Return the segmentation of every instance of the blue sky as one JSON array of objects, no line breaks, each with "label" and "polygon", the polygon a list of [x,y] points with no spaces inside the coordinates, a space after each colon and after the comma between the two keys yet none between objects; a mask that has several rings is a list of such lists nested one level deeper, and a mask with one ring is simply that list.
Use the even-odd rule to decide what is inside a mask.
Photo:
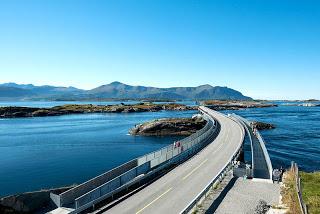
[{"label": "blue sky", "polygon": [[180,86],[195,86],[203,84],[226,86],[236,89],[251,97],[267,99],[293,99],[320,98],[320,1],[268,0],[238,0],[234,1],[210,0],[89,0],[85,1],[79,0],[34,0],[0,0],[0,82],[32,83],[38,85],[48,84],[52,85],[73,86],[88,89],[117,80],[129,84],[163,87]]}]

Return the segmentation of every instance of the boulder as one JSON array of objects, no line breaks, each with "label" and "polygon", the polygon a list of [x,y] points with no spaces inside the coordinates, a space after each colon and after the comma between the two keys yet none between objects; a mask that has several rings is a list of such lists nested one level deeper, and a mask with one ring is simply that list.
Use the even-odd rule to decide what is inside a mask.
[{"label": "boulder", "polygon": [[193,118],[169,118],[159,119],[147,122],[137,125],[128,131],[132,135],[155,136],[181,135],[184,136],[190,135],[194,133],[198,130],[202,128],[206,123],[206,121],[202,118],[197,117]]},{"label": "boulder", "polygon": [[257,121],[253,121],[251,124],[253,127],[259,130],[274,129],[275,127],[275,125],[268,123],[261,122]]}]

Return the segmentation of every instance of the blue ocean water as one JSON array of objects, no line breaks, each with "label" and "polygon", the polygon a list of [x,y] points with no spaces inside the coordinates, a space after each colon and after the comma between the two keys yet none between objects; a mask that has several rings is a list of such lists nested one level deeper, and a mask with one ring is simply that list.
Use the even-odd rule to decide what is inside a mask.
[{"label": "blue ocean water", "polygon": [[274,124],[277,128],[270,130],[265,130],[260,132],[266,142],[266,146],[268,150],[272,163],[273,167],[278,168],[281,166],[285,167],[289,167],[292,161],[298,163],[300,169],[307,171],[313,171],[320,170],[320,107],[287,106],[279,105],[279,107],[249,109],[234,111],[224,111],[224,113],[236,113],[250,120],[255,120]]},{"label": "blue ocean water", "polygon": [[144,137],[140,136],[136,137],[128,135],[128,130],[136,124],[157,118],[172,117],[191,117],[197,111],[179,112],[163,112],[154,112],[111,114],[89,114],[31,118],[0,119],[0,196],[44,188],[57,187],[76,183],[80,183],[132,159],[163,147],[178,139],[177,137]]},{"label": "blue ocean water", "polygon": [[[136,124],[156,118],[171,117],[189,117],[197,111],[180,112],[176,111],[162,111],[160,112],[146,112],[140,113],[67,115],[54,117],[0,119],[0,196],[22,192],[38,190],[42,188],[58,187],[75,183],[80,183],[127,161],[144,154],[161,148],[177,139],[173,137],[134,137],[127,134],[129,129]],[[227,113],[236,113],[247,118],[276,124],[276,129],[261,132],[267,143],[267,147],[274,167],[288,167],[291,160],[296,161],[303,170],[309,171],[320,170],[320,107],[282,106],[278,107],[232,111],[223,111]],[[35,103],[24,103],[20,105],[48,107],[57,105],[57,102]],[[9,102],[1,105],[18,105]]]}]

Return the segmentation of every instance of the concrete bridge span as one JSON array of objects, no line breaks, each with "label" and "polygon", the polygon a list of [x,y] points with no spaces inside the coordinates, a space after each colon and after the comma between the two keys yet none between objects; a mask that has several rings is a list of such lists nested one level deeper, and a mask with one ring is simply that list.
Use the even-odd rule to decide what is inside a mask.
[{"label": "concrete bridge span", "polygon": [[52,194],[52,200],[60,207],[68,207],[67,211],[62,213],[79,213],[110,196],[129,187],[133,183],[140,183],[140,180],[152,178],[153,174],[164,169],[167,165],[178,164],[174,169],[159,177],[152,183],[140,189],[124,199],[112,202],[112,205],[108,205],[98,213],[134,213],[138,214],[143,213],[188,213],[206,193],[207,189],[215,182],[221,178],[223,174],[233,166],[233,161],[238,159],[243,147],[245,132],[250,136],[252,151],[253,174],[254,178],[265,179],[272,181],[272,165],[263,140],[259,133],[254,134],[250,126],[250,122],[239,116],[235,115],[226,115],[202,106],[198,109],[208,121],[207,125],[203,129],[189,137],[181,141],[182,147],[176,148],[170,145],[162,149],[128,162],[120,166],[94,178],[60,195],[56,195]]},{"label": "concrete bridge span", "polygon": [[180,165],[151,184],[135,194],[106,211],[103,213],[134,213],[138,214],[143,213],[159,213],[163,214],[178,213],[182,212],[188,205],[206,186],[210,182],[214,176],[218,175],[225,166],[241,148],[244,140],[244,128],[233,120],[222,114],[205,107],[200,107],[199,110],[204,114],[217,121],[220,125],[220,133],[208,146],[193,157]]}]

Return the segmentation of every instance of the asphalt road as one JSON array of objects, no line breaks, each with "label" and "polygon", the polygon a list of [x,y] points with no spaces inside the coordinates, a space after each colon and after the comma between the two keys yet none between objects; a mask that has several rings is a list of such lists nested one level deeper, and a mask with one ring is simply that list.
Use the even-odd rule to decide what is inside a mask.
[{"label": "asphalt road", "polygon": [[219,172],[229,160],[237,149],[241,146],[244,136],[243,127],[224,115],[204,107],[201,107],[220,123],[221,127],[220,133],[215,140],[204,149],[190,159],[169,172],[148,186],[103,213],[126,213],[130,214],[134,213],[138,214],[147,213],[175,214],[181,212],[206,186]]}]

